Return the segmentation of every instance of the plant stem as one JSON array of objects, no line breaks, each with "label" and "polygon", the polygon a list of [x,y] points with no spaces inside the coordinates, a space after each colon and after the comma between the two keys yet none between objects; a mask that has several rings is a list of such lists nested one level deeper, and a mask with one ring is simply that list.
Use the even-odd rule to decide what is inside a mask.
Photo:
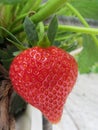
[{"label": "plant stem", "polygon": [[[35,14],[31,17],[31,20],[36,23],[37,23],[44,20],[45,19],[53,14],[59,9],[63,6],[66,1],[67,0],[50,0],[47,2],[46,3],[44,7],[45,8],[42,8]],[[15,34],[20,32],[23,31],[23,25],[22,24],[16,28],[13,30],[11,30],[13,31],[11,32]]]},{"label": "plant stem", "polygon": [[45,19],[51,15],[52,14],[56,12],[59,8],[63,6],[66,1],[67,0],[52,0],[48,1],[44,7],[45,8],[40,8],[42,9],[38,11],[40,12],[38,12],[33,16],[31,18],[35,23],[36,21],[36,23]]},{"label": "plant stem", "polygon": [[72,34],[68,36],[61,36],[63,37],[59,36],[61,37],[58,36],[54,39],[58,41],[59,41],[72,39],[73,37],[77,37],[81,36],[81,33],[76,33],[78,34],[74,33],[76,34]]},{"label": "plant stem", "polygon": [[89,27],[89,25],[88,24],[82,16],[71,4],[67,3],[66,4],[68,7],[69,8],[77,15],[75,16],[79,16],[78,17],[81,22],[85,27]]},{"label": "plant stem", "polygon": [[[65,31],[74,32],[78,32],[83,33],[90,34],[94,33],[92,34],[98,35],[98,29],[92,28],[81,27],[75,26],[63,25],[59,25],[58,28],[59,31],[67,32]],[[47,29],[49,27],[47,26],[44,28]]]},{"label": "plant stem", "polygon": [[28,0],[30,1],[25,1],[24,5],[25,4],[24,8],[22,8],[22,11],[21,9],[20,14],[22,14],[27,13],[30,9],[35,3],[35,0]]},{"label": "plant stem", "polygon": [[[67,3],[66,2],[67,7],[71,10],[73,10],[71,11],[75,13],[73,14],[77,14],[76,15],[84,26],[88,28],[89,28],[89,25],[82,16],[77,10],[77,9],[74,8],[71,4]],[[98,41],[97,37],[93,34],[91,34],[91,35],[97,46],[98,46]]]},{"label": "plant stem", "polygon": [[0,29],[4,31],[15,41],[19,44],[21,45],[22,43],[10,32],[5,28],[1,26],[0,25]]},{"label": "plant stem", "polygon": [[58,30],[63,31],[75,32],[79,32],[88,34],[92,34],[92,33],[96,35],[98,35],[98,29],[92,28],[79,27],[75,26],[61,25],[59,25],[58,28]]}]

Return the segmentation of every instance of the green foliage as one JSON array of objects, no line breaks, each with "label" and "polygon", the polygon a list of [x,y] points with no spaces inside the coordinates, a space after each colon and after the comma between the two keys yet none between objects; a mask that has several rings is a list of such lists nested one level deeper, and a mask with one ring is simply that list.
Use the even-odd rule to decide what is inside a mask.
[{"label": "green foliage", "polygon": [[[29,47],[35,46],[36,44],[41,42],[41,39],[43,42],[43,39],[48,41],[49,40],[54,45],[59,47],[70,52],[80,47],[83,47],[83,51],[79,54],[78,58],[79,66],[80,73],[97,72],[98,64],[98,57],[97,59],[98,51],[98,45],[97,47],[98,39],[97,37],[98,33],[98,29],[94,28],[89,28],[89,25],[86,23],[85,18],[94,19],[92,20],[97,20],[98,18],[97,11],[98,13],[98,1],[96,0],[68,0],[69,4],[73,6],[68,6],[68,2],[67,4],[65,4],[66,0],[53,0],[45,1],[44,5],[41,0],[28,0],[30,1],[24,0],[0,0],[0,48],[0,61],[4,66],[4,67],[8,69],[13,58],[15,56],[21,51]],[[76,16],[79,20],[84,26],[84,28],[73,26],[64,25],[64,21],[61,19],[59,19],[59,27],[56,16],[58,16],[59,15],[64,17],[66,16],[70,16],[76,18]],[[80,43],[79,39],[82,39],[82,36],[85,32],[85,37],[83,37],[83,44],[82,41]],[[49,22],[51,17],[53,17],[53,18],[49,24]],[[45,19],[48,17],[49,21]],[[90,33],[90,36],[86,35]],[[74,7],[73,9],[70,7]],[[8,43],[4,42],[7,41]]]},{"label": "green foliage", "polygon": [[[21,42],[16,38],[18,37],[16,37],[9,31],[5,28],[4,27],[0,27],[0,30],[2,30],[6,33],[5,34],[9,36],[11,38],[6,38],[7,40],[19,49],[22,50],[26,49],[27,48],[23,46]],[[1,35],[1,41],[3,39]]]},{"label": "green foliage", "polygon": [[[50,41],[54,45],[63,49],[69,52],[75,50],[80,47],[84,47],[80,54],[77,55],[77,59],[80,73],[87,73],[91,72],[98,73],[98,36],[97,38],[98,33],[98,29],[94,28],[89,28],[89,26],[84,19],[88,18],[92,20],[98,20],[98,0],[46,0],[44,4],[43,5],[43,0],[0,0],[0,62],[8,71],[10,66],[10,65],[14,57],[15,56],[28,47],[30,47],[34,46],[38,43],[46,48],[49,44],[50,46]],[[78,32],[76,26],[74,26],[74,32],[72,26],[68,28],[64,28],[69,26],[64,26],[64,21],[61,19],[59,19],[59,27],[58,24],[56,15],[57,16],[68,16],[69,22],[70,22],[69,16],[76,18],[77,17],[87,31],[85,35],[84,36],[82,35],[86,32],[82,28],[78,27]],[[10,112],[15,115],[16,115],[22,111],[26,108],[26,104],[18,95],[14,93],[11,103],[11,105]],[[76,12],[72,10],[72,9],[68,7],[68,3],[66,5],[65,1],[69,2],[76,11]],[[50,15],[53,18],[49,24],[50,19]],[[63,28],[59,28],[61,24],[62,25],[63,23]],[[45,19],[47,19],[48,17],[49,21]],[[92,35],[87,35],[87,34],[91,34]],[[79,14],[80,12],[80,15],[76,15]],[[74,19],[73,22],[74,24]]]},{"label": "green foliage", "polygon": [[[78,0],[71,0],[69,1],[72,6],[77,9],[84,18],[98,19],[98,1],[96,0],[80,0],[82,1]],[[73,14],[75,17],[75,14],[74,14],[73,13],[65,4],[64,8],[63,8],[57,13],[60,15],[73,16]]]},{"label": "green foliage", "polygon": [[6,33],[4,34],[8,34],[16,43],[21,44],[21,42],[10,32],[5,28],[0,26],[0,30],[2,30]]},{"label": "green foliage", "polygon": [[7,4],[16,4],[22,2],[24,0],[0,0],[0,3]]},{"label": "green foliage", "polygon": [[81,53],[79,54],[78,59],[79,69],[80,73],[87,73],[91,72],[92,68],[94,68],[94,66],[97,62],[98,64],[98,47],[94,42],[92,38],[88,35],[87,37],[85,34],[83,42],[83,49]]},{"label": "green foliage", "polygon": [[52,45],[52,43],[53,43],[57,32],[58,26],[58,21],[56,16],[54,16],[50,23],[48,28],[47,35]]},{"label": "green foliage", "polygon": [[30,44],[30,46],[35,46],[37,44],[38,40],[38,34],[37,33],[35,24],[27,17],[26,17],[24,21],[24,25],[23,23],[24,27],[24,29],[26,33],[27,38]]},{"label": "green foliage", "polygon": [[98,73],[98,62],[94,64],[91,69],[91,72],[96,73]]},{"label": "green foliage", "polygon": [[98,0],[80,0],[82,1],[78,0],[74,0],[73,2],[72,0],[72,5],[78,10],[83,17],[88,18],[94,19],[98,19]]},{"label": "green foliage", "polygon": [[78,42],[79,44],[78,39],[81,35],[74,33],[66,32],[62,32],[62,31],[58,33],[57,34],[55,40],[54,45],[63,49],[69,52],[71,52],[71,51],[76,49],[79,45]]},{"label": "green foliage", "polygon": [[39,41],[38,45],[41,47],[45,48],[50,46],[51,44],[48,38],[47,34],[44,34],[44,35],[40,41]]}]

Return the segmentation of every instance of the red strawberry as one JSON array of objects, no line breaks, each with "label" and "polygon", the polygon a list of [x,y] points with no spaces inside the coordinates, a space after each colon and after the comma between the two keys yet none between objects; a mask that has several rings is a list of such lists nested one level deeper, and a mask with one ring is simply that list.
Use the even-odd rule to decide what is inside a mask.
[{"label": "red strawberry", "polygon": [[40,110],[46,117],[49,121],[53,123],[57,123],[61,118],[63,110],[64,104],[68,95],[71,91],[75,83],[77,76],[77,72],[78,72],[77,68],[77,64],[75,60],[71,55],[59,48],[52,46],[53,47],[46,48],[36,47],[28,49],[18,55],[13,61],[10,67],[10,71],[9,74],[14,88],[16,92],[28,102]]}]

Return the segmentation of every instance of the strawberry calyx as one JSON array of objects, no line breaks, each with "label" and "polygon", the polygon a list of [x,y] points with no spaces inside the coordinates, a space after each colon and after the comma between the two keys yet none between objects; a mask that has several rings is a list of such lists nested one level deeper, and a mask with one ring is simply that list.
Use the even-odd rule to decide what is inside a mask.
[{"label": "strawberry calyx", "polygon": [[51,44],[48,38],[47,34],[44,34],[43,38],[38,42],[38,46],[43,47],[41,48],[46,48],[50,46],[51,46]]}]

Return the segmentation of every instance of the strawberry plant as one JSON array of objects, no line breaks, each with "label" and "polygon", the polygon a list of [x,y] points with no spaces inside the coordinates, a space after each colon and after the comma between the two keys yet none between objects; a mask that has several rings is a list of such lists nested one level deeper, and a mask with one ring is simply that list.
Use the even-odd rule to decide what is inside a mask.
[{"label": "strawberry plant", "polygon": [[76,0],[50,0],[46,1],[40,0],[4,0],[0,0],[0,114],[0,129],[11,130],[15,129],[15,118],[22,112],[26,109],[26,104],[29,103],[40,110],[48,121],[52,123],[57,123],[61,120],[64,105],[67,98],[69,94],[72,90],[76,81],[78,73],[83,73],[98,72],[98,39],[97,37],[98,33],[98,29],[95,27],[98,26],[98,17],[97,13],[98,9],[98,2],[95,0],[90,1],[90,0],[85,1],[85,0],[80,1]]}]

